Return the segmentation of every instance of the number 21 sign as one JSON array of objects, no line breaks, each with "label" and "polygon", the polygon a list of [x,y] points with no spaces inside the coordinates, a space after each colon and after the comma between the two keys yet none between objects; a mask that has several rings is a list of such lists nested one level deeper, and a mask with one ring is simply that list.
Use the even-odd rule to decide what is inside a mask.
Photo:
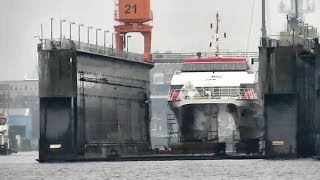
[{"label": "number 21 sign", "polygon": [[118,7],[119,19],[126,20],[145,20],[150,19],[151,15],[150,2],[150,0],[119,0]]}]

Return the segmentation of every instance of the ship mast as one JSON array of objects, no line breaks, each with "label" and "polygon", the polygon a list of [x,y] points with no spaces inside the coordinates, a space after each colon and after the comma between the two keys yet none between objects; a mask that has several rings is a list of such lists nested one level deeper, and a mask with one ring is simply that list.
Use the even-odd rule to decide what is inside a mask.
[{"label": "ship mast", "polygon": [[216,24],[215,39],[215,56],[218,57],[219,55],[219,24],[220,20],[218,12],[217,11],[216,18]]},{"label": "ship mast", "polygon": [[266,5],[266,0],[262,0],[262,30],[261,28],[262,32],[262,39],[266,39],[267,37],[266,23],[266,19],[265,12],[266,8],[265,3]]},{"label": "ship mast", "polygon": [[295,14],[296,18],[299,18],[299,7],[298,0],[296,0],[294,1],[295,5]]}]

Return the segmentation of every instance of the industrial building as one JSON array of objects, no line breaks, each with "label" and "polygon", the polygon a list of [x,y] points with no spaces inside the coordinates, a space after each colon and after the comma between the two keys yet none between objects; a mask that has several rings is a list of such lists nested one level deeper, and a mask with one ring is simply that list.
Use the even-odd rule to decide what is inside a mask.
[{"label": "industrial building", "polygon": [[33,79],[35,78],[30,79],[30,77],[28,80],[12,81],[0,81],[0,108],[5,109],[30,109],[31,123],[33,131],[32,132],[32,137],[30,138],[34,139],[34,142],[37,143],[37,139],[39,138],[39,131],[37,131],[39,128],[39,110],[38,83],[38,79]]}]

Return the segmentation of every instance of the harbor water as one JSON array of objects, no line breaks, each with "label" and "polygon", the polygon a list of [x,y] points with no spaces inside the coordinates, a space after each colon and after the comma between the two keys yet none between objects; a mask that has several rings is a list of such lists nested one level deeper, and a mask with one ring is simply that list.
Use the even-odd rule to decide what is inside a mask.
[{"label": "harbor water", "polygon": [[284,179],[295,179],[299,180],[304,179],[320,179],[320,161],[316,161],[311,159],[285,160],[205,160],[183,161],[148,161],[126,162],[88,162],[66,163],[47,163],[41,164],[36,161],[38,154],[37,152],[22,152],[8,156],[0,156],[0,168],[1,180],[36,179],[80,179],[84,180],[89,179],[132,179],[136,180],[141,179],[185,179],[210,180],[215,179],[220,180],[224,179],[228,180],[233,179],[261,179],[265,180]]}]

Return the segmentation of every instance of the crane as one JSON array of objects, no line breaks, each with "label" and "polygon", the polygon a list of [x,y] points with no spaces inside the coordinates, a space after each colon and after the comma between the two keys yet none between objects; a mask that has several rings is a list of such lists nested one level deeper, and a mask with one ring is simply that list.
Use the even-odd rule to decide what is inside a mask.
[{"label": "crane", "polygon": [[115,19],[118,23],[118,24],[114,26],[116,33],[116,49],[122,51],[125,45],[128,45],[128,42],[126,42],[126,37],[125,37],[127,33],[137,32],[141,33],[144,37],[144,50],[143,57],[145,62],[151,62],[151,34],[153,26],[147,24],[154,19],[152,13],[150,6],[150,0],[116,0]]}]

